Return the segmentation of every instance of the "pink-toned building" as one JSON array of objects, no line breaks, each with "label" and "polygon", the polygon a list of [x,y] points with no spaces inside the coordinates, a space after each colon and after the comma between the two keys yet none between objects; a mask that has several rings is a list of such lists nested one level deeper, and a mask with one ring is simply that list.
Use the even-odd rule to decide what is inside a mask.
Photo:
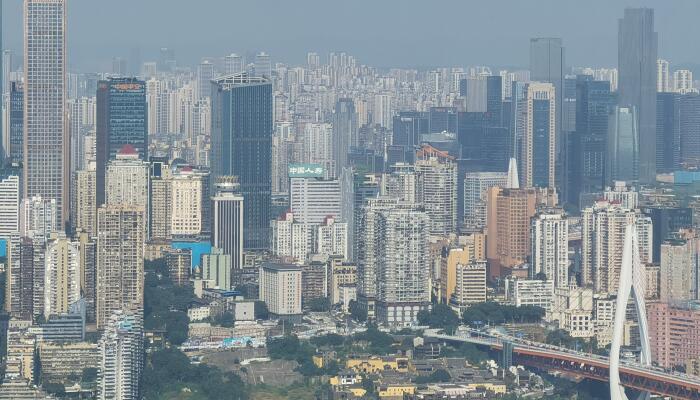
[{"label": "pink-toned building", "polygon": [[668,367],[684,365],[687,360],[700,357],[700,303],[687,303],[680,305],[674,305],[660,302],[648,304],[648,319],[652,356],[652,360],[663,367]]}]

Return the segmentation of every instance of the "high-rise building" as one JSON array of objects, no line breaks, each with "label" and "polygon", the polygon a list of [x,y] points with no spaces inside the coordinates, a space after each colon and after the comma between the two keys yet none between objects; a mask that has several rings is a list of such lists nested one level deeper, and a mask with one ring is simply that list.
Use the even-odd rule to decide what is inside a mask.
[{"label": "high-rise building", "polygon": [[233,53],[225,57],[224,61],[225,69],[225,75],[237,74],[243,72],[244,72],[244,66],[242,57],[237,54]]},{"label": "high-rise building", "polygon": [[374,105],[373,116],[372,121],[376,124],[384,128],[391,129],[391,125],[393,117],[392,96],[388,94],[377,94],[374,98]]},{"label": "high-rise building", "polygon": [[289,257],[298,262],[302,262],[306,260],[308,256],[314,252],[314,237],[315,225],[297,222],[290,211],[281,216],[276,220],[270,221],[271,229],[271,250],[275,255]]},{"label": "high-rise building", "polygon": [[673,76],[673,91],[681,94],[692,93],[698,93],[698,89],[694,88],[693,74],[691,70],[683,69],[674,71]]},{"label": "high-rise building", "polygon": [[212,287],[223,290],[230,290],[232,282],[231,276],[232,270],[232,258],[230,254],[224,253],[223,249],[213,247],[209,254],[202,255],[202,279],[210,281]]},{"label": "high-rise building", "polygon": [[464,210],[463,221],[465,226],[478,229],[485,228],[487,223],[486,212],[486,198],[487,190],[492,187],[505,187],[507,182],[507,172],[469,172],[465,174],[464,183]]},{"label": "high-rise building", "polygon": [[671,91],[671,87],[669,67],[669,61],[662,59],[657,59],[657,92],[667,92]]},{"label": "high-rise building", "polygon": [[656,66],[657,56],[658,36],[654,29],[654,11],[650,8],[626,8],[623,18],[619,20],[618,53],[619,82],[618,95],[618,104],[622,107],[632,107],[636,109],[638,121],[639,141],[639,178],[642,183],[653,183],[656,179],[656,94],[657,70]]},{"label": "high-rise building", "polygon": [[219,177],[216,184],[216,195],[211,199],[212,203],[212,212],[213,216],[212,221],[212,245],[223,250],[225,254],[231,255],[232,263],[232,268],[239,269],[243,267],[243,254],[244,198],[237,192],[238,188],[238,182],[236,177]]},{"label": "high-rise building", "polygon": [[96,234],[92,237],[89,233],[83,232],[78,234],[80,254],[81,287],[82,293],[85,303],[85,317],[87,322],[92,323],[96,321],[97,282],[97,263]]},{"label": "high-rise building", "polygon": [[389,157],[388,163],[393,164],[399,162],[412,163],[415,155],[414,149],[420,144],[420,134],[429,133],[429,120],[425,113],[415,112],[400,112],[398,115],[393,117],[392,132],[392,148],[395,148],[398,155],[394,157]]},{"label": "high-rise building", "polygon": [[536,188],[513,189],[496,187],[488,189],[487,198],[487,258],[489,262],[489,279],[494,280],[509,275],[508,269],[512,268],[525,263],[531,254],[531,218],[536,214],[538,207],[547,206],[552,207],[557,205],[557,198],[553,190]]},{"label": "high-rise building", "polygon": [[287,264],[273,264],[267,263],[260,266],[260,299],[265,302],[268,307],[269,312],[275,316],[287,318],[300,315],[302,311],[302,271],[299,266]]},{"label": "high-rise building", "polygon": [[254,65],[255,76],[272,80],[272,66],[271,62],[270,55],[264,52],[261,52],[257,54],[256,53]]},{"label": "high-rise building", "polygon": [[169,248],[164,251],[170,278],[174,285],[181,286],[187,285],[189,283],[189,279],[191,275],[192,257],[192,250],[183,248],[173,249],[175,248]]},{"label": "high-rise building", "polygon": [[616,107],[610,116],[608,141],[607,145],[608,149],[607,165],[606,167],[608,176],[606,180],[609,182],[616,181],[624,181],[635,182],[639,177],[640,153],[639,131],[637,125],[638,117],[635,107]]},{"label": "high-rise building", "polygon": [[47,244],[45,260],[44,295],[44,308],[43,313],[46,318],[50,316],[68,313],[71,305],[79,301],[81,297],[81,267],[79,243],[71,240],[63,234],[59,234],[52,237]]},{"label": "high-rise building", "polygon": [[24,198],[39,196],[56,201],[57,213],[56,226],[62,226],[69,216],[69,197],[68,188],[69,180],[68,145],[69,141],[66,130],[66,38],[66,0],[26,0],[24,4],[24,58],[25,62],[24,97]]},{"label": "high-rise building", "polygon": [[551,209],[540,212],[532,218],[531,245],[531,269],[530,278],[537,279],[539,274],[544,274],[547,280],[554,282],[554,287],[564,289],[569,286],[569,273],[568,247],[569,231],[568,220],[561,209]]},{"label": "high-rise building", "polygon": [[[552,113],[550,117],[554,122],[551,142],[555,145],[554,150],[558,169],[557,174],[564,173],[564,166],[560,164],[564,159],[565,154],[564,125],[563,111],[564,107],[564,80],[566,72],[565,53],[561,38],[550,38],[543,37],[530,39],[530,80],[535,81],[552,83],[553,91],[549,97]],[[556,182],[562,182],[561,177],[557,176]],[[552,175],[556,169],[556,168],[552,168]]]},{"label": "high-rise building", "polygon": [[527,108],[524,134],[521,149],[520,159],[521,187],[542,187],[555,188],[556,152],[556,102],[555,85],[548,83],[533,82],[527,85],[525,99]]},{"label": "high-rise building", "polygon": [[450,299],[451,303],[461,308],[465,308],[472,304],[481,303],[487,301],[487,264],[484,259],[477,261],[473,261],[464,264],[460,263],[456,265],[455,276],[455,290]]},{"label": "high-rise building", "polygon": [[348,230],[348,223],[336,221],[333,217],[328,217],[317,227],[315,253],[326,256],[334,256],[347,260],[349,255]]},{"label": "high-rise building", "polygon": [[9,240],[12,235],[19,233],[20,194],[19,176],[15,175],[0,175],[0,239]]},{"label": "high-rise building", "polygon": [[290,166],[290,209],[298,222],[312,224],[321,224],[327,217],[340,218],[341,212],[341,188],[338,180],[326,180],[319,177],[306,177],[292,172]]},{"label": "high-rise building", "polygon": [[9,147],[5,152],[5,163],[22,163],[24,159],[24,86],[21,82],[10,82],[9,125]]},{"label": "high-rise building", "polygon": [[105,204],[110,205],[125,205],[138,206],[148,209],[149,193],[149,164],[141,159],[133,146],[127,144],[116,154],[116,158],[109,161],[106,167],[105,184]]},{"label": "high-rise building", "polygon": [[693,231],[688,230],[677,234],[673,238],[665,240],[661,245],[660,275],[659,282],[659,300],[663,302],[682,302],[697,299],[697,281],[698,277],[697,244],[697,237]]},{"label": "high-rise building", "polygon": [[173,175],[170,183],[171,189],[170,234],[174,236],[189,237],[196,237],[204,232],[205,228],[205,211],[207,192],[206,184],[208,177],[200,171],[196,170],[189,166],[185,166],[177,170]]},{"label": "high-rise building", "polygon": [[633,210],[623,208],[619,203],[602,200],[596,202],[593,206],[582,210],[582,249],[581,284],[587,286],[592,286],[596,292],[610,294],[616,293],[619,286],[620,272],[626,225],[635,224],[637,230],[640,260],[644,263],[652,262],[652,223],[651,219]]},{"label": "high-rise building", "polygon": [[335,162],[336,171],[339,172],[344,168],[349,166],[348,159],[348,155],[352,144],[358,134],[358,118],[352,98],[341,98],[336,102],[333,118],[333,159]]},{"label": "high-rise building", "polygon": [[207,98],[211,98],[211,93],[212,87],[211,82],[215,77],[215,69],[214,64],[207,60],[204,60],[198,65],[197,70],[197,99]]},{"label": "high-rise building", "polygon": [[417,201],[422,204],[430,220],[429,233],[435,235],[448,235],[457,231],[457,203],[458,199],[457,192],[457,165],[454,157],[428,146],[424,146],[417,154],[418,159],[415,163],[416,172],[418,176]]},{"label": "high-rise building", "polygon": [[568,164],[569,168],[568,201],[572,204],[579,204],[579,198],[582,193],[592,193],[602,191],[605,186],[605,165],[607,154],[607,146],[609,115],[615,104],[615,98],[611,90],[610,82],[595,80],[590,76],[578,75],[576,85],[576,112],[575,133],[570,135]]},{"label": "high-rise building", "polygon": [[150,238],[157,240],[168,240],[171,236],[172,193],[172,171],[169,166],[167,159],[156,157],[150,157],[150,208],[149,212],[150,226]]},{"label": "high-rise building", "polygon": [[96,163],[92,161],[88,163],[86,170],[78,170],[75,175],[72,198],[74,202],[74,214],[71,219],[72,223],[76,230],[87,232],[92,237],[96,236],[97,213],[96,190]]},{"label": "high-rise building", "polygon": [[662,302],[648,303],[649,334],[653,361],[663,368],[670,368],[680,365],[684,365],[686,361],[700,357],[700,349],[694,344],[698,343],[696,339],[700,334],[700,308],[697,303],[675,304],[670,304]]},{"label": "high-rise building", "polygon": [[414,208],[398,208],[393,210],[380,211],[376,223],[378,233],[377,254],[377,281],[376,314],[378,323],[389,326],[404,326],[417,322],[417,313],[428,308],[430,303],[430,260],[428,248],[428,235],[430,227],[430,219],[426,213]]},{"label": "high-rise building", "polygon": [[225,175],[234,175],[239,177],[240,191],[245,199],[244,208],[244,249],[249,250],[260,250],[268,248],[269,238],[269,222],[271,218],[271,162],[273,122],[272,111],[272,85],[269,79],[262,77],[252,77],[244,73],[217,78],[213,83],[212,96],[212,125],[211,166],[213,178]]},{"label": "high-rise building", "polygon": [[20,208],[20,233],[21,237],[41,237],[47,240],[51,233],[59,230],[59,226],[56,225],[58,209],[57,208],[57,203],[55,199],[46,199],[39,197],[23,198]]},{"label": "high-rise building", "polygon": [[356,216],[355,249],[355,257],[357,261],[357,287],[358,301],[367,312],[368,318],[373,319],[377,317],[375,308],[377,295],[378,282],[379,246],[378,220],[380,212],[401,207],[411,207],[411,205],[400,205],[398,199],[390,197],[368,198]]},{"label": "high-rise building", "polygon": [[115,312],[137,309],[143,306],[144,276],[145,211],[143,207],[128,205],[102,205],[98,210],[97,261],[97,273],[96,277],[97,287],[96,318],[98,330],[103,330],[107,328],[110,319]]},{"label": "high-rise building", "polygon": [[381,177],[381,195],[395,198],[402,202],[416,204],[421,202],[421,197],[419,181],[420,178],[417,172],[415,164],[397,163],[389,167],[389,171]]},{"label": "high-rise building", "polygon": [[126,145],[131,145],[130,149],[137,154],[137,158],[143,161],[148,161],[148,109],[146,99],[146,82],[133,78],[112,78],[105,81],[99,81],[97,91],[96,140],[97,206],[105,204],[105,177],[108,161],[115,159],[117,155]]},{"label": "high-rise building", "polygon": [[144,341],[143,318],[141,312],[123,311],[116,311],[110,315],[104,327],[104,331],[98,344],[100,358],[100,362],[98,367],[97,398],[101,400],[114,399],[135,400],[140,398],[141,377],[144,367]]},{"label": "high-rise building", "polygon": [[686,207],[645,206],[640,209],[647,217],[651,218],[653,230],[653,263],[660,263],[660,254],[661,246],[664,241],[673,237],[673,234],[685,229],[689,229],[693,227],[693,209]]}]

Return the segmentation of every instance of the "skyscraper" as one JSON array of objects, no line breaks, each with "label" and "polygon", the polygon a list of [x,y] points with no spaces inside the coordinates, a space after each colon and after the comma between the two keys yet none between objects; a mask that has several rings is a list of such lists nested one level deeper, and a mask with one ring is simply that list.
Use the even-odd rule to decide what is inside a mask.
[{"label": "skyscraper", "polygon": [[5,163],[22,163],[24,151],[24,87],[22,83],[18,82],[11,82],[10,84],[9,136],[9,149],[6,149],[5,158]]},{"label": "skyscraper", "polygon": [[211,199],[212,203],[213,222],[212,231],[213,247],[222,249],[225,254],[229,254],[231,257],[233,269],[239,269],[243,267],[243,253],[244,199],[241,195],[237,193],[238,183],[236,177],[219,177],[216,186],[216,195]]},{"label": "skyscraper", "polygon": [[537,274],[544,274],[547,280],[553,281],[555,288],[565,289],[569,286],[568,262],[568,220],[561,209],[542,211],[532,218],[531,231],[531,278],[537,278]]},{"label": "skyscraper", "polygon": [[118,152],[128,143],[142,161],[148,161],[148,131],[146,93],[146,86],[145,82],[132,78],[112,78],[98,83],[97,96],[96,129],[96,159],[97,207],[105,203],[105,170],[109,161],[115,159]]},{"label": "skyscraper", "polygon": [[635,107],[637,112],[639,135],[639,178],[641,183],[653,183],[656,179],[656,128],[657,56],[658,36],[654,29],[654,10],[649,8],[627,8],[624,13],[624,17],[619,20],[618,53],[619,83],[618,93],[619,105],[623,107]]},{"label": "skyscraper", "polygon": [[457,192],[457,166],[454,157],[428,146],[424,146],[418,153],[419,158],[415,164],[415,168],[419,183],[417,189],[417,201],[422,204],[430,220],[428,232],[435,235],[448,235],[455,232],[457,228],[457,203],[458,199]]},{"label": "skyscraper", "polygon": [[198,65],[197,70],[197,95],[198,99],[207,98],[211,98],[211,92],[212,88],[211,81],[215,76],[215,71],[214,64],[207,60],[204,60]]},{"label": "skyscraper", "polygon": [[56,315],[68,312],[70,306],[81,299],[81,269],[79,243],[71,240],[63,234],[56,234],[46,245],[44,288],[44,305],[43,314],[47,318],[52,315]]},{"label": "skyscraper", "polygon": [[97,386],[97,399],[115,399],[134,400],[140,398],[141,375],[144,367],[144,342],[143,319],[141,312],[123,311],[117,311],[109,317],[105,324],[103,333],[98,344],[100,356],[99,372]]},{"label": "skyscraper", "polygon": [[9,240],[12,235],[19,233],[19,211],[20,207],[19,178],[17,175],[0,175],[0,239]]},{"label": "skyscraper", "polygon": [[659,59],[657,61],[657,92],[667,92],[671,91],[670,78],[669,67],[669,63],[667,60]]},{"label": "skyscraper", "polygon": [[617,202],[610,202],[603,200],[582,211],[582,269],[581,284],[587,286],[593,286],[595,291],[610,294],[616,293],[619,286],[620,272],[622,257],[621,247],[625,239],[625,228],[630,224],[635,224],[638,236],[639,256],[642,263],[652,262],[652,224],[651,219],[642,215],[636,211],[624,208]]},{"label": "skyscraper", "polygon": [[348,166],[348,154],[354,139],[358,134],[358,119],[353,100],[350,98],[340,98],[335,105],[335,110],[333,116],[333,158],[335,162],[336,170],[339,173],[344,168]]},{"label": "skyscraper", "polygon": [[271,163],[273,122],[272,109],[272,85],[269,79],[262,77],[253,77],[243,73],[221,77],[215,80],[212,96],[212,127],[211,166],[213,178],[226,175],[234,175],[239,177],[240,191],[244,198],[244,248],[248,250],[268,248],[269,236],[269,222],[271,218]]},{"label": "skyscraper", "polygon": [[556,152],[556,102],[555,87],[549,83],[533,82],[527,85],[526,94],[527,109],[524,134],[522,143],[520,159],[521,187],[542,187],[555,188]]},{"label": "skyscraper", "polygon": [[58,208],[57,225],[61,227],[68,218],[69,195],[68,191],[69,175],[68,160],[69,142],[66,130],[65,112],[66,92],[66,7],[65,0],[25,0],[24,5],[24,49],[25,70],[24,152],[24,197],[40,196],[49,199],[55,199]]},{"label": "skyscraper", "polygon": [[272,67],[271,62],[270,55],[264,52],[261,52],[257,54],[256,53],[254,66],[255,70],[255,76],[268,79],[268,80],[272,81]]},{"label": "skyscraper", "polygon": [[132,145],[126,145],[116,154],[116,158],[108,162],[106,169],[105,184],[105,200],[104,204],[113,205],[125,205],[140,206],[148,210],[149,192],[149,166],[147,162],[140,160],[137,152]]},{"label": "skyscraper", "polygon": [[428,308],[430,301],[430,260],[428,248],[428,237],[430,222],[427,214],[417,209],[399,208],[380,212],[377,221],[378,234],[377,259],[377,278],[378,282],[376,310],[378,323],[389,326],[405,326],[416,322],[418,312]]},{"label": "skyscraper", "polygon": [[592,76],[578,75],[576,85],[576,112],[575,133],[571,135],[569,166],[569,182],[568,201],[572,204],[579,204],[579,194],[597,192],[605,188],[605,167],[608,132],[609,115],[615,104],[615,99],[609,81],[594,81]]},{"label": "skyscraper", "polygon": [[530,77],[532,81],[546,82],[551,83],[554,87],[554,92],[550,99],[555,101],[553,105],[555,125],[555,129],[554,140],[556,144],[555,151],[555,158],[558,168],[556,180],[558,184],[562,182],[562,176],[564,169],[560,163],[565,159],[565,141],[563,125],[564,121],[562,117],[564,108],[564,80],[566,67],[565,62],[565,52],[561,38],[553,38],[542,37],[530,39]]},{"label": "skyscraper", "polygon": [[615,107],[610,117],[608,140],[608,157],[606,161],[607,167],[607,179],[608,183],[615,181],[626,181],[630,182],[637,181],[639,176],[640,154],[639,130],[637,126],[638,116],[634,107]]},{"label": "skyscraper", "polygon": [[98,213],[97,262],[97,290],[96,313],[97,329],[102,330],[106,329],[110,320],[116,312],[137,309],[143,306],[144,254],[145,233],[144,222],[144,207],[116,205],[100,206]]}]

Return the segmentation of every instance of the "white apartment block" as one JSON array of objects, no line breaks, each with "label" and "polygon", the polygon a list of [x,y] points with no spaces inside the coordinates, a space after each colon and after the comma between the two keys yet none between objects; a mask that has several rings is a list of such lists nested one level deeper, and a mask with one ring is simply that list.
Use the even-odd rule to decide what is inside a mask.
[{"label": "white apartment block", "polygon": [[265,302],[268,307],[269,312],[277,316],[291,316],[301,314],[302,274],[301,268],[295,265],[285,264],[264,264],[260,269],[260,299]]},{"label": "white apartment block", "polygon": [[507,173],[503,172],[470,172],[465,174],[464,183],[464,199],[463,203],[464,209],[463,219],[467,227],[482,228],[486,227],[487,222],[486,203],[486,193],[489,188],[494,187],[505,187],[507,183]]},{"label": "white apartment block", "polygon": [[535,278],[538,274],[543,273],[548,280],[552,280],[557,288],[568,288],[569,280],[568,269],[569,265],[568,254],[568,220],[561,209],[541,212],[532,218],[531,233],[531,278]]},{"label": "white apartment block", "polygon": [[328,217],[339,218],[341,214],[341,188],[338,180],[327,180],[315,178],[297,178],[295,177],[290,179],[290,210],[294,215],[297,222],[309,224],[321,224]]}]

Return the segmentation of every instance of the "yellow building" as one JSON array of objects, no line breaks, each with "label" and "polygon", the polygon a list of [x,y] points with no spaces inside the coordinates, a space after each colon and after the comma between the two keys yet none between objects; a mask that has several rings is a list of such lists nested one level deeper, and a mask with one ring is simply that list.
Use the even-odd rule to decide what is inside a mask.
[{"label": "yellow building", "polygon": [[392,384],[380,385],[378,388],[378,394],[380,398],[385,399],[390,399],[394,398],[399,399],[403,399],[405,394],[414,394],[416,389],[415,385],[408,383],[401,384]]},{"label": "yellow building", "polygon": [[461,247],[450,249],[446,259],[442,261],[440,275],[442,282],[440,295],[443,302],[448,303],[455,290],[457,283],[457,265],[466,265],[474,261],[485,259],[486,236],[480,232],[476,232],[459,238],[460,246]]},{"label": "yellow building", "polygon": [[346,361],[346,368],[352,369],[358,372],[365,373],[375,373],[383,371],[390,370],[401,372],[408,372],[409,360],[405,357],[370,357],[366,358],[351,358]]},{"label": "yellow building", "polygon": [[465,385],[469,388],[475,391],[478,389],[480,389],[492,392],[496,394],[506,394],[506,387],[505,383],[483,382],[472,382],[474,383],[469,383]]}]

